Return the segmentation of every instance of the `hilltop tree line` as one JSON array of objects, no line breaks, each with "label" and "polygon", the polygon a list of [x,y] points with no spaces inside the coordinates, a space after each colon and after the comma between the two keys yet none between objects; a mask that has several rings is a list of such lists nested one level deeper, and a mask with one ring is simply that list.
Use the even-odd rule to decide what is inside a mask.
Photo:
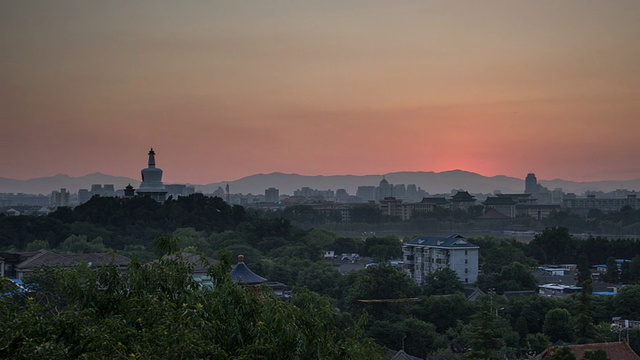
[{"label": "hilltop tree line", "polygon": [[[471,206],[467,209],[451,209],[436,205],[432,212],[413,212],[411,220],[403,221],[398,217],[386,215],[377,207],[363,204],[354,206],[350,212],[350,224],[383,225],[391,227],[402,225],[411,229],[424,228],[435,230],[451,228],[453,224],[457,228],[496,230],[511,227],[516,227],[539,231],[549,227],[565,227],[574,233],[596,233],[618,235],[640,235],[640,209],[636,210],[629,206],[625,206],[618,211],[604,212],[598,209],[590,209],[586,215],[579,214],[562,209],[552,212],[549,217],[538,220],[528,215],[520,215],[513,219],[491,220],[478,220],[480,216],[484,214],[485,208],[482,204]],[[288,206],[284,209],[270,213],[269,216],[282,217],[289,219],[296,224],[305,227],[342,223],[342,218],[340,212],[317,210],[310,206],[305,204]]]}]

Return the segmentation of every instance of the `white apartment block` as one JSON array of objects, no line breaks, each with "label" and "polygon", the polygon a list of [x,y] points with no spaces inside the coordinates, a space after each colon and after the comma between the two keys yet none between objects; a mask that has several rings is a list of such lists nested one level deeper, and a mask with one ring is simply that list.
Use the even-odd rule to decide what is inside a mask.
[{"label": "white apartment block", "polygon": [[403,247],[404,269],[418,285],[423,285],[426,275],[430,273],[444,268],[448,268],[454,270],[462,282],[466,284],[474,283],[477,279],[479,268],[479,247],[468,242],[467,239],[460,235],[452,235],[448,237],[430,237],[426,236],[418,237],[404,244]]}]

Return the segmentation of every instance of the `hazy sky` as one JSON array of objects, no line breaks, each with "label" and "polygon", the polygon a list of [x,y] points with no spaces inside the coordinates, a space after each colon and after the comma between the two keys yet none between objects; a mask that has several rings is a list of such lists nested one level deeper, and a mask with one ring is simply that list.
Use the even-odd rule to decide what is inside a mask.
[{"label": "hazy sky", "polygon": [[148,148],[154,147],[165,182],[209,183],[276,171],[309,175],[376,174],[398,171],[441,171],[459,168],[487,175],[501,174],[523,178],[532,171],[541,179],[595,180],[640,178],[640,1],[515,1],[346,1],[160,1],[0,1],[0,176],[21,179],[65,173],[76,176],[97,172],[136,178],[146,165]]}]

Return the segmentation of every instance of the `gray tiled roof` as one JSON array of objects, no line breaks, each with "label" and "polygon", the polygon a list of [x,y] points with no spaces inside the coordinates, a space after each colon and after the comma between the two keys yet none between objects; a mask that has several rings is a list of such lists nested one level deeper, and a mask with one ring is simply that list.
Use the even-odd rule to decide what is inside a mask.
[{"label": "gray tiled roof", "polygon": [[412,245],[420,245],[437,247],[456,248],[477,248],[479,247],[468,242],[467,239],[460,235],[454,234],[447,237],[437,237],[423,236],[417,237],[408,242],[407,244]]},{"label": "gray tiled roof", "polygon": [[239,262],[233,270],[232,270],[230,275],[232,280],[236,283],[250,285],[260,284],[268,281],[267,279],[260,276],[252,272],[243,262]]},{"label": "gray tiled roof", "polygon": [[37,267],[43,266],[56,267],[67,267],[82,263],[91,263],[92,266],[100,266],[113,263],[119,266],[126,266],[130,261],[130,259],[122,255],[117,254],[101,253],[73,254],[60,254],[45,250],[41,250],[20,263],[16,267],[17,269],[26,270],[31,270]]}]

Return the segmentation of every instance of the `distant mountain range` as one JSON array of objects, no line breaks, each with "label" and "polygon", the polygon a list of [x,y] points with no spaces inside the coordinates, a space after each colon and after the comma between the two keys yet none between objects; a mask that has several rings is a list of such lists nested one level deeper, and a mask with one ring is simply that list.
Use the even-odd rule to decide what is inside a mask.
[{"label": "distant mountain range", "polygon": [[[279,189],[280,193],[293,195],[294,191],[306,186],[313,189],[326,190],[346,189],[349,194],[355,195],[358,186],[377,186],[382,179],[383,175],[365,175],[361,176],[347,175],[319,176],[307,176],[295,174],[273,173],[269,174],[258,174],[227,182],[220,182],[203,185],[194,185],[197,191],[210,194],[220,187],[224,188],[229,183],[230,193],[241,193],[264,194],[264,189],[272,187]],[[431,194],[449,193],[454,189],[463,189],[472,193],[491,193],[497,189],[505,193],[522,193],[524,189],[524,179],[502,176],[487,177],[476,173],[459,170],[440,172],[399,172],[384,174],[386,180],[392,184],[414,184]],[[141,181],[125,177],[117,177],[100,173],[95,173],[80,177],[72,177],[64,174],[26,180],[18,180],[0,177],[0,193],[48,194],[63,187],[73,193],[83,188],[90,189],[92,184],[113,184],[116,190],[121,189],[130,184],[136,189]],[[617,189],[640,190],[640,179],[615,181],[577,182],[558,179],[552,180],[539,180],[540,184],[550,189],[561,188],[566,192],[582,194],[586,191],[612,191]]]}]

